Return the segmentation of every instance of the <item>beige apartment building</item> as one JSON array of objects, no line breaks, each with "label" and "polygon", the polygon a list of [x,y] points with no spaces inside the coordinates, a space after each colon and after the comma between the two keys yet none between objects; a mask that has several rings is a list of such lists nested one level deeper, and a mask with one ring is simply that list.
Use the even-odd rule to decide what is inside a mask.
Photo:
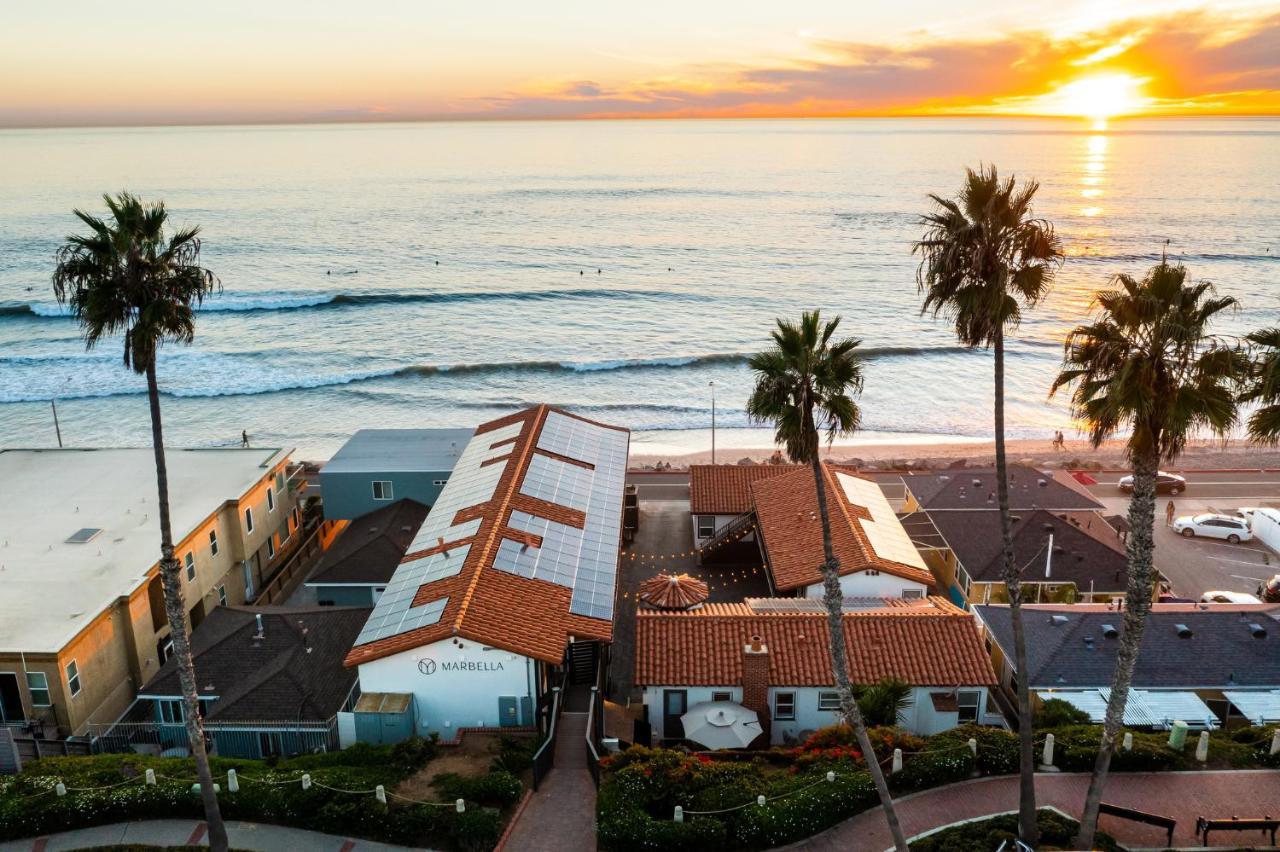
[{"label": "beige apartment building", "polygon": [[[42,725],[46,735],[79,736],[92,724],[113,722],[130,706],[139,687],[153,677],[173,650],[158,571],[160,538],[153,450],[149,449],[0,450],[0,725]],[[250,603],[302,536],[295,484],[288,479],[289,449],[234,449],[167,450],[172,527],[190,627],[197,626],[214,606]]]}]

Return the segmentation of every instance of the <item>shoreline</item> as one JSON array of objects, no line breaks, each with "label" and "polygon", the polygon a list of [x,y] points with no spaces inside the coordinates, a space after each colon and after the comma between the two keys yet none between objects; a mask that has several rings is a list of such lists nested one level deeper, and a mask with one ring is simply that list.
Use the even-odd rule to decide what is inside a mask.
[{"label": "shoreline", "polygon": [[[994,467],[994,441],[989,439],[950,439],[940,436],[930,436],[931,440],[916,442],[874,441],[837,445],[822,452],[824,460],[869,470],[904,469],[926,470],[953,467]],[[1084,438],[1068,438],[1062,451],[1054,449],[1049,439],[1012,439],[1005,442],[1009,464],[1022,463],[1041,468],[1080,469],[1128,469],[1124,440],[1111,440],[1094,450]],[[1242,468],[1280,468],[1280,447],[1269,447],[1241,441],[1200,440],[1190,442],[1177,461],[1165,468],[1173,471]],[[711,464],[711,450],[680,453],[645,453],[643,443],[633,441],[629,464],[632,470],[656,469],[658,464],[677,470],[686,470],[690,464]],[[776,452],[773,446],[717,447],[716,462],[720,464],[766,464]]]}]

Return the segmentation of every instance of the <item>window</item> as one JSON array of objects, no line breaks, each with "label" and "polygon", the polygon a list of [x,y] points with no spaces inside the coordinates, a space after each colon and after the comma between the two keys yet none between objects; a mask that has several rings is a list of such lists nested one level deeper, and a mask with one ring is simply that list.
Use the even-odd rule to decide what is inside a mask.
[{"label": "window", "polygon": [[266,492],[268,511],[273,512],[275,508],[275,493],[273,488],[269,487]]},{"label": "window", "polygon": [[218,543],[216,530],[214,530],[209,532],[210,550],[212,556],[216,556],[218,552]]},{"label": "window", "polygon": [[247,533],[252,533],[254,530],[254,525],[252,509],[251,507],[247,507],[244,513],[246,529]]},{"label": "window", "polygon": [[159,709],[162,722],[169,724],[182,724],[185,720],[183,704],[181,700],[162,700],[157,702]]},{"label": "window", "polygon": [[715,535],[715,516],[711,515],[699,515],[697,519],[697,538],[709,538]]},{"label": "window", "polygon": [[376,480],[372,482],[372,496],[374,500],[383,501],[389,501],[393,499],[393,486],[391,481],[387,480]]},{"label": "window", "polygon": [[786,721],[795,719],[795,692],[776,692],[774,700],[774,720]]},{"label": "window", "polygon": [[277,472],[275,478],[275,490],[278,492],[283,492],[285,488],[285,480],[283,472]]},{"label": "window", "polygon": [[296,530],[299,525],[299,509],[295,506],[292,510],[290,514],[292,522],[291,527]]},{"label": "window", "polygon": [[977,691],[960,691],[957,696],[958,712],[958,719],[961,724],[968,722],[976,722],[979,716],[982,693]]},{"label": "window", "polygon": [[47,674],[43,672],[26,672],[26,680],[31,701],[33,707],[45,707],[52,706]]},{"label": "window", "polygon": [[433,486],[443,486],[447,483],[448,479],[439,479],[433,480]]},{"label": "window", "polygon": [[837,711],[841,710],[840,696],[838,692],[827,692],[826,691],[818,693],[818,710],[823,711]]},{"label": "window", "polygon": [[223,584],[216,587],[219,604],[224,606],[228,604],[228,599],[226,591],[225,584]]},{"label": "window", "polygon": [[195,570],[193,553],[189,552],[184,555],[184,565],[186,573],[186,577],[188,581],[193,581],[195,578]]},{"label": "window", "polygon": [[276,553],[275,539],[274,535],[268,537],[266,543],[269,559],[274,557]]},{"label": "window", "polygon": [[167,636],[157,641],[157,660],[162,665],[173,653],[173,641],[171,636]]},{"label": "window", "polygon": [[915,588],[902,589],[901,598],[910,600],[915,599],[920,599],[924,597],[924,593],[922,589]]},{"label": "window", "polygon": [[713,691],[711,695],[711,700],[714,702],[732,702],[732,692],[726,691]]},{"label": "window", "polygon": [[81,690],[81,682],[77,662],[73,659],[67,663],[65,671],[66,671],[67,683],[70,695],[73,697],[77,696]]}]

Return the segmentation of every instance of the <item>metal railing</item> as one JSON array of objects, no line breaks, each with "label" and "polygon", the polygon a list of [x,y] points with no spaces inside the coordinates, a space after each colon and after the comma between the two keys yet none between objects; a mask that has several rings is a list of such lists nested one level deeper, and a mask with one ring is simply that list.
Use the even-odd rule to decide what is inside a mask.
[{"label": "metal railing", "polygon": [[323,550],[322,539],[323,523],[313,529],[305,540],[299,544],[261,590],[253,601],[253,605],[266,605],[284,601],[297,587],[292,581],[311,567],[312,557]]},{"label": "metal railing", "polygon": [[[204,722],[206,745],[211,754],[219,756],[258,759],[274,755],[290,756],[337,750],[339,746],[337,716],[327,720],[251,720],[222,723]],[[187,729],[183,723],[167,723],[152,721],[134,721],[89,726],[88,737],[94,753],[184,753],[188,747]]]},{"label": "metal railing", "polygon": [[600,759],[597,746],[600,740],[598,733],[599,720],[602,714],[601,701],[598,687],[592,686],[589,704],[585,734],[586,762],[594,784],[597,789],[600,783]]},{"label": "metal railing", "polygon": [[559,686],[553,687],[552,691],[553,695],[550,710],[550,722],[546,738],[533,757],[533,787],[536,792],[541,783],[554,767],[554,761],[557,729],[560,716],[564,689],[567,679],[567,672]]}]

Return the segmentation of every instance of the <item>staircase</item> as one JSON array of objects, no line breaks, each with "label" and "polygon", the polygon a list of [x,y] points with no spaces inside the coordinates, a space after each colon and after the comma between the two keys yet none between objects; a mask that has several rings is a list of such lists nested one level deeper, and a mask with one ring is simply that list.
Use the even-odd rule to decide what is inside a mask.
[{"label": "staircase", "polygon": [[593,642],[574,642],[570,647],[569,653],[570,669],[570,685],[595,685],[596,681],[598,653],[598,645]]},{"label": "staircase", "polygon": [[699,548],[699,561],[703,562],[712,553],[721,546],[735,540],[757,522],[754,512],[749,512],[736,518]]}]

